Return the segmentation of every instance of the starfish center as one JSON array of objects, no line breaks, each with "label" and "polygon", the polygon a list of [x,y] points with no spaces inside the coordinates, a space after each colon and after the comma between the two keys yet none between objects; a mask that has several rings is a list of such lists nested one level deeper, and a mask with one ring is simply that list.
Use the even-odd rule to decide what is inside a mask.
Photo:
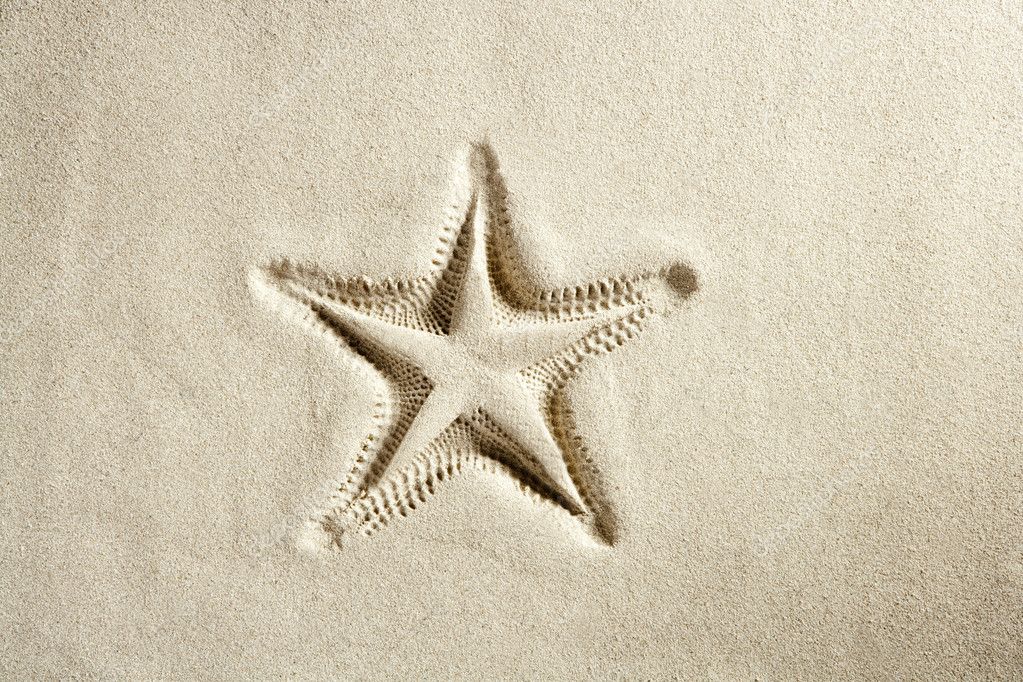
[{"label": "starfish center", "polygon": [[524,364],[508,335],[483,330],[470,333],[457,334],[445,338],[437,347],[438,353],[426,370],[432,381],[440,388],[448,389],[462,395],[466,400],[485,401],[488,396],[495,396],[494,390],[511,382],[518,382],[517,374]]}]

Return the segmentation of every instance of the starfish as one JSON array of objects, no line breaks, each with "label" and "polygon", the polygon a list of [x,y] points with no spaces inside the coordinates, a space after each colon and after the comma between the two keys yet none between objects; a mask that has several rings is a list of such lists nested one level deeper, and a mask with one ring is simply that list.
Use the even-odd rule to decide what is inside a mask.
[{"label": "starfish", "polygon": [[457,164],[453,196],[429,275],[411,279],[338,278],[314,266],[279,260],[254,272],[254,289],[287,306],[364,369],[377,388],[373,428],[362,443],[349,472],[334,484],[329,498],[308,525],[339,546],[344,533],[357,529],[368,535],[416,509],[443,482],[471,467],[505,476],[534,501],[569,514],[603,544],[613,545],[616,531],[607,496],[589,454],[577,433],[564,386],[586,360],[609,352],[636,336],[653,312],[652,293],[657,290],[687,297],[696,289],[693,271],[679,264],[636,275],[608,278],[582,285],[549,290],[537,288],[519,267],[509,226],[506,189],[489,146],[477,145]]}]

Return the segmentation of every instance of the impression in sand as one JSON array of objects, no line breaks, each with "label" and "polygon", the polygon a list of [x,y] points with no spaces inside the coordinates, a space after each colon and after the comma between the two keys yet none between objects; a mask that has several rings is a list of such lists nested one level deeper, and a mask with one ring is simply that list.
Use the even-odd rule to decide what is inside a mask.
[{"label": "impression in sand", "polygon": [[348,359],[360,366],[377,392],[372,426],[347,473],[330,486],[333,492],[308,522],[310,537],[340,545],[344,534],[356,529],[368,535],[415,510],[443,482],[472,467],[509,478],[535,502],[572,516],[599,542],[613,545],[616,531],[611,502],[577,428],[563,387],[586,361],[608,353],[638,335],[656,310],[658,297],[686,298],[696,291],[696,274],[682,263],[640,274],[618,276],[559,289],[541,290],[522,271],[511,234],[506,190],[491,148],[477,144],[456,167],[453,195],[429,274],[413,279],[336,278],[316,267],[283,260],[258,269],[252,279],[254,291],[299,316],[303,323],[323,334]]}]

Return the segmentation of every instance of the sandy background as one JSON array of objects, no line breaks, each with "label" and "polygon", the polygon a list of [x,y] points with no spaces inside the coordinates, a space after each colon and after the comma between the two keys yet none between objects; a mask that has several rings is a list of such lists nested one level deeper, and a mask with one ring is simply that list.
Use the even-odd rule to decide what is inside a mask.
[{"label": "sandy background", "polygon": [[[7,677],[422,677],[667,678],[1018,677],[1023,660],[1023,487],[1021,460],[1023,6],[1013,1],[980,4],[636,3],[599,11],[564,3],[438,4],[350,7],[321,2],[191,8],[0,1],[0,229],[3,234],[0,379],[0,670]],[[253,267],[280,256],[308,259],[344,275],[415,275],[428,260],[457,150],[484,138],[494,147],[515,201],[514,222],[532,273],[549,286],[682,259],[700,275],[698,295],[573,383],[577,419],[615,503],[622,538],[611,548],[590,546],[492,477],[467,476],[450,484],[412,517],[340,552],[308,556],[277,532],[343,464],[364,433],[371,405],[364,386],[320,341],[255,302],[246,282]]]}]

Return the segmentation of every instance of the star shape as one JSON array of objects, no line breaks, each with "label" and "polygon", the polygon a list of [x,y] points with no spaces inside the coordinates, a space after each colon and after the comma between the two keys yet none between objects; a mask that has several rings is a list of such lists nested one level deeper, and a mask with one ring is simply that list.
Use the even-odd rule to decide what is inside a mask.
[{"label": "star shape", "polygon": [[616,529],[610,501],[592,459],[577,432],[564,386],[586,361],[610,352],[638,335],[654,310],[653,299],[658,292],[687,297],[696,290],[694,272],[680,264],[630,276],[611,277],[575,286],[543,291],[520,267],[510,226],[506,188],[490,147],[476,144],[457,166],[453,184],[453,195],[429,274],[411,279],[339,278],[311,265],[279,260],[255,271],[253,289],[296,314],[364,370],[377,389],[373,427],[361,445],[348,472],[333,484],[331,496],[308,524],[339,546],[344,534],[355,529],[368,535],[417,509],[442,483],[471,467],[504,476],[537,503],[570,515],[603,544],[614,544]]}]

